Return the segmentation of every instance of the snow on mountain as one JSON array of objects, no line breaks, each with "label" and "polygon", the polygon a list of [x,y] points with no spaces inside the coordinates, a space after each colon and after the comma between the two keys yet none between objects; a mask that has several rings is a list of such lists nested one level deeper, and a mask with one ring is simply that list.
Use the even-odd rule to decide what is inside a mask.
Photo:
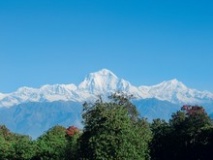
[{"label": "snow on mountain", "polygon": [[0,100],[2,100],[6,95],[1,93],[0,94]]},{"label": "snow on mountain", "polygon": [[140,89],[145,91],[153,98],[155,98],[161,100],[165,100],[173,103],[177,103],[198,104],[205,102],[206,102],[209,100],[213,100],[213,94],[209,92],[205,91],[200,91],[193,89],[188,88],[181,82],[176,79],[172,79],[174,80],[166,81],[165,81],[159,84],[148,87],[147,86],[143,86],[139,87]]},{"label": "snow on mountain", "polygon": [[8,107],[16,105],[23,103],[32,102],[44,102],[63,101],[78,101],[79,94],[78,96],[75,92],[75,91],[77,88],[74,84],[70,84],[66,85],[62,84],[61,85],[57,84],[55,85],[45,85],[40,88],[36,88],[22,87],[20,88],[16,91],[12,93],[10,93],[3,97],[0,101],[0,106]]},{"label": "snow on mountain", "polygon": [[91,73],[77,86],[73,84],[63,84],[49,85],[45,85],[39,88],[34,88],[24,87],[20,88],[16,91],[8,94],[4,94],[0,93],[0,107],[9,107],[20,104],[30,102],[43,102],[64,101],[83,102],[95,98],[99,95],[108,95],[117,91],[122,91],[129,94],[133,94],[135,98],[139,99],[154,98],[161,100],[165,100],[174,103],[198,103],[202,102],[213,101],[213,94],[209,92],[205,91],[200,91],[193,89],[188,88],[181,82],[175,79],[169,81],[165,81],[159,84],[151,86],[140,86],[138,87],[134,86],[129,82],[123,79],[118,78],[115,74],[105,68],[95,73]]},{"label": "snow on mountain", "polygon": [[79,86],[78,88],[80,91],[87,92],[94,95],[100,95],[109,94],[113,93],[117,91],[122,91],[127,93],[134,94],[135,97],[140,98],[142,97],[142,95],[137,87],[136,87],[132,85],[127,81],[123,79],[119,79],[115,74],[110,71],[106,69],[103,69],[98,72],[92,73],[89,74]]},{"label": "snow on mountain", "polygon": [[104,69],[100,71],[95,73],[90,73],[79,86],[79,89],[85,91],[89,91],[90,93],[97,94],[105,92],[110,90],[114,90],[117,89],[117,84],[119,80],[117,76],[110,71],[105,69]]}]

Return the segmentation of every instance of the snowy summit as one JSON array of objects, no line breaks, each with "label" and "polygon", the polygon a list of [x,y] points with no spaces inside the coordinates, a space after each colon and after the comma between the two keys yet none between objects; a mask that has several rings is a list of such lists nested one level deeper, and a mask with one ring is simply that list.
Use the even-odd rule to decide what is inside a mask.
[{"label": "snowy summit", "polygon": [[132,94],[138,99],[155,98],[161,100],[165,100],[174,103],[196,103],[208,101],[213,99],[213,94],[209,92],[205,91],[200,91],[193,89],[188,88],[181,82],[176,79],[173,79],[168,81],[164,81],[156,85],[150,86],[140,86],[138,87],[133,85],[129,82],[121,78],[118,78],[112,71],[105,69],[100,70],[100,71],[88,74],[84,80],[78,85],[72,84],[63,84],[49,85],[45,85],[39,88],[20,87],[17,91],[10,93],[6,94],[0,93],[0,107],[11,107],[20,104],[30,102],[43,102],[64,101],[83,102],[95,97],[98,95],[108,95],[114,92],[118,91],[122,91],[129,94]]}]

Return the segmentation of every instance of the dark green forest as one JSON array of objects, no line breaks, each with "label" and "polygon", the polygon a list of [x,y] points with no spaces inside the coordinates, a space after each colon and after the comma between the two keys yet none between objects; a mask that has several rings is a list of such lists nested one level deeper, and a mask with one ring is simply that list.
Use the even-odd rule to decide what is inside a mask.
[{"label": "dark green forest", "polygon": [[130,101],[131,96],[116,93],[110,96],[110,101],[105,102],[100,98],[94,103],[84,103],[82,114],[84,129],[79,129],[73,125],[67,128],[60,126],[55,126],[51,128],[35,140],[32,140],[29,136],[12,133],[5,125],[0,125],[0,160],[213,160],[213,125],[212,121],[202,106],[183,105],[178,112],[173,113],[169,121],[167,121],[160,119],[155,119],[151,122],[140,116],[136,108]]}]

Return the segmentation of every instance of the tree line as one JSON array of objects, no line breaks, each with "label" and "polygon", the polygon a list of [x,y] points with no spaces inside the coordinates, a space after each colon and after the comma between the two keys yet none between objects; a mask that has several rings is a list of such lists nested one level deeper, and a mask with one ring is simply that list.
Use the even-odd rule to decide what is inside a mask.
[{"label": "tree line", "polygon": [[213,149],[213,128],[212,121],[205,111],[203,107],[197,106],[184,105],[180,110],[175,113],[173,113],[169,121],[167,121],[160,119],[155,119],[150,123],[144,118],[140,116],[135,106],[130,101],[131,96],[123,94],[115,93],[109,97],[110,101],[106,102],[102,101],[101,97],[94,103],[84,103],[82,115],[84,126],[85,127],[81,130],[74,126],[71,126],[67,128],[58,125],[51,128],[38,138],[36,140],[32,140],[29,136],[13,133],[8,130],[6,126],[0,124],[0,159],[3,160],[133,160],[172,160],[208,160],[213,159],[213,155],[211,152]]}]

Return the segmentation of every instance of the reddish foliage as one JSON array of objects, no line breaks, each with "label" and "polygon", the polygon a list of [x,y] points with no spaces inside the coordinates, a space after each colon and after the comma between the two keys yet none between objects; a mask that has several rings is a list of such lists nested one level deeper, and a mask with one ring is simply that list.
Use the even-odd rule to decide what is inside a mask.
[{"label": "reddish foliage", "polygon": [[79,133],[79,129],[78,128],[74,126],[71,126],[67,128],[66,131],[67,136],[73,136],[78,133]]},{"label": "reddish foliage", "polygon": [[203,107],[199,106],[184,105],[182,105],[184,106],[180,109],[186,111],[186,114],[189,115],[201,114],[205,113],[205,111]]}]

